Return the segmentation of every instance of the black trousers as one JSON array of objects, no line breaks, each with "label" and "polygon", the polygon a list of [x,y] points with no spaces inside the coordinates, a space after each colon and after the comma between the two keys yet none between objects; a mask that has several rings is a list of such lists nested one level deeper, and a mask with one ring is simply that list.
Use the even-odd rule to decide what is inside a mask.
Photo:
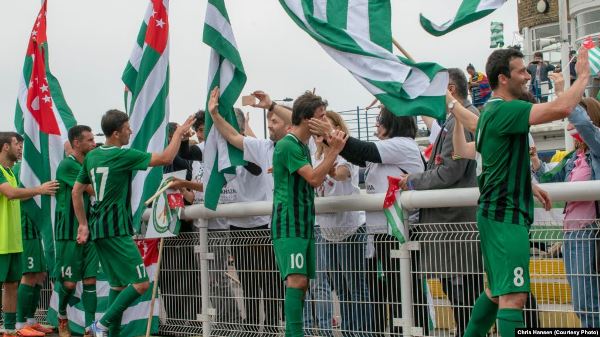
[{"label": "black trousers", "polygon": [[280,277],[276,264],[273,248],[268,230],[268,224],[260,227],[249,229],[231,226],[232,234],[232,252],[234,256],[237,271],[244,294],[244,301],[246,312],[246,318],[244,322],[244,329],[248,331],[258,331],[260,324],[260,303],[262,297],[264,301],[265,319],[264,324],[266,329],[279,326],[281,318],[280,305],[283,310],[284,284]]},{"label": "black trousers", "polygon": [[[389,327],[389,331],[394,335],[400,336],[402,333],[402,328],[393,326],[393,318],[398,318],[402,317],[401,305],[401,293],[400,260],[391,258],[390,251],[393,249],[398,249],[398,243],[396,238],[387,234],[374,234],[375,256],[368,262],[369,285],[370,297],[373,304],[373,331],[382,335],[386,331],[386,327]],[[420,278],[418,273],[412,273],[412,293],[414,306],[413,313],[413,318],[415,326],[422,327],[424,335],[428,335],[429,332],[427,303],[422,284],[423,280]],[[418,252],[411,253],[411,260],[412,270],[418,270]]]}]

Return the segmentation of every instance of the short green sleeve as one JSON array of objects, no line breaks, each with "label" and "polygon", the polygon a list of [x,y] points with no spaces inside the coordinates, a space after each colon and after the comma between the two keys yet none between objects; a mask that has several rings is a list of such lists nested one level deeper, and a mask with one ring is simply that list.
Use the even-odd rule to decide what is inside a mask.
[{"label": "short green sleeve", "polygon": [[497,129],[500,134],[523,134],[529,132],[529,119],[531,110],[533,106],[532,103],[520,100],[514,100],[507,102],[502,102],[495,115],[491,127]]},{"label": "short green sleeve", "polygon": [[2,175],[0,172],[0,185],[8,182],[3,173]]},{"label": "short green sleeve", "polygon": [[87,169],[88,165],[87,164],[88,162],[87,157],[84,160],[82,167],[77,177],[76,182],[78,182],[82,184],[91,184],[91,182],[89,174],[89,170]]},{"label": "short green sleeve", "polygon": [[146,170],[149,166],[151,159],[152,153],[143,152],[135,149],[125,149],[118,160],[122,160],[123,168],[127,170]]},{"label": "short green sleeve", "polygon": [[56,180],[64,182],[67,186],[73,187],[78,178],[80,171],[80,167],[76,163],[71,160],[63,160],[58,167],[56,175]]},{"label": "short green sleeve", "polygon": [[299,143],[294,140],[286,140],[281,148],[282,163],[286,167],[290,174],[295,172],[302,167],[306,165],[310,165],[310,161],[308,157],[307,158],[307,153],[304,149],[303,145]]}]

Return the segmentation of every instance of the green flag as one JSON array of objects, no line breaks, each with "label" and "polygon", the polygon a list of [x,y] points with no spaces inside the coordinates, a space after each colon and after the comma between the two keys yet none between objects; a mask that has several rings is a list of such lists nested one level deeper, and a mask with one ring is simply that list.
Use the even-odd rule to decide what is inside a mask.
[{"label": "green flag", "polygon": [[296,24],[320,44],[323,49],[337,62],[346,69],[371,93],[375,96],[391,111],[397,115],[427,115],[439,119],[445,119],[446,112],[445,101],[448,79],[448,74],[444,68],[434,63],[416,63],[392,53],[391,17],[390,0],[359,0],[353,1],[345,0],[331,1],[309,0],[279,0],[283,7]]},{"label": "green flag", "polygon": [[[208,0],[203,36],[203,40],[211,49],[208,84],[207,101],[214,87],[219,86],[220,90],[219,105],[219,114],[239,131],[233,107],[241,92],[246,82],[246,76],[225,5],[224,0]],[[222,188],[225,184],[235,173],[235,166],[244,165],[242,152],[227,142],[217,129],[212,127],[213,123],[209,113],[206,113],[205,134],[206,141],[204,151],[204,174],[202,179],[204,186],[204,201],[207,208],[215,210],[217,205]]]},{"label": "green flag", "polygon": [[420,21],[422,26],[426,31],[435,36],[441,36],[465,25],[480,19],[491,13],[504,4],[507,0],[463,0],[454,18],[451,19],[441,24],[437,24],[432,22],[421,14],[420,17]]},{"label": "green flag", "polygon": [[[76,122],[71,111],[64,98],[59,82],[50,72],[48,44],[46,33],[46,24],[47,2],[44,1],[35,22],[29,41],[21,78],[15,114],[15,125],[18,132],[24,136],[23,158],[20,173],[20,180],[23,186],[27,188],[37,186],[44,182],[55,179],[55,174],[59,163],[64,157],[64,145],[68,140],[67,132]],[[48,268],[52,270],[54,263],[54,241],[53,228],[55,201],[49,196],[37,196],[22,203],[22,209],[38,228],[42,237]]]},{"label": "green flag", "polygon": [[[129,106],[130,126],[133,132],[133,137],[129,146],[140,151],[160,153],[164,150],[167,138],[166,129],[169,118],[169,37],[168,0],[151,0],[146,11],[133,51],[122,77],[127,92],[131,97]],[[141,216],[146,207],[143,202],[151,197],[157,189],[163,177],[163,167],[155,167],[136,172],[133,179],[131,189],[131,207],[133,214],[133,226],[138,232],[141,224]]]},{"label": "green flag", "polygon": [[504,45],[504,33],[503,28],[504,30],[503,24],[502,22],[498,22],[492,21],[491,24],[491,39],[490,48],[502,48]]}]

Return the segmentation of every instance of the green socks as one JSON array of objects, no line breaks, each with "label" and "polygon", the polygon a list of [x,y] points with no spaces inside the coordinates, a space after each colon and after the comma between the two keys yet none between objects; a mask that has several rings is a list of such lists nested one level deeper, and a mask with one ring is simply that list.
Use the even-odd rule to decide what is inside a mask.
[{"label": "green socks", "polygon": [[16,322],[19,323],[17,328],[21,329],[26,322],[27,316],[31,310],[32,301],[34,296],[34,287],[22,283],[18,286],[17,297],[17,305]]},{"label": "green socks", "polygon": [[[115,328],[120,329],[122,315],[125,310],[137,299],[141,296],[131,284],[122,291],[116,297],[106,312],[100,320],[100,323],[105,326],[109,327],[109,333],[111,337],[115,337],[118,336],[118,331],[113,332]],[[112,294],[113,290],[111,288],[111,292],[109,295],[115,296],[117,294]],[[115,293],[119,293],[116,290]]]},{"label": "green socks", "polygon": [[58,306],[58,313],[61,317],[59,318],[66,318],[67,313],[66,311],[68,303],[70,299],[74,292],[74,289],[68,289],[62,284],[57,282],[59,299]]},{"label": "green socks", "polygon": [[10,313],[4,312],[3,315],[4,325],[4,329],[10,331],[11,331],[16,329],[16,313]]},{"label": "green socks", "polygon": [[90,326],[95,319],[95,315],[97,307],[97,303],[96,286],[95,284],[91,285],[83,285],[82,300],[85,313],[85,326]]},{"label": "green socks", "polygon": [[304,292],[302,289],[286,287],[284,307],[286,327],[285,334],[286,337],[304,337],[303,324],[303,306]]},{"label": "green socks", "polygon": [[[498,305],[489,298],[485,292],[483,291],[475,303],[470,319],[464,333],[464,337],[485,337],[495,321],[498,311]],[[501,335],[504,337],[509,337],[507,336]]]},{"label": "green socks", "polygon": [[499,334],[503,337],[515,337],[515,328],[521,328],[525,327],[523,316],[523,309],[504,308],[499,310],[497,314],[498,324],[498,330]]},{"label": "green socks", "polygon": [[36,321],[35,320],[35,314],[37,310],[40,301],[41,295],[42,285],[38,284],[36,284],[33,290],[33,294],[30,311],[26,317],[27,317],[27,322],[32,324],[38,322]]}]

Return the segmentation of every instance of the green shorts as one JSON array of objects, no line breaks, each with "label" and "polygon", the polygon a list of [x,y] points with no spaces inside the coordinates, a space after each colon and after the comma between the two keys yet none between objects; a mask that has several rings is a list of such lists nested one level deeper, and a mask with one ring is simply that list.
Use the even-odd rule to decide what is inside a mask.
[{"label": "green shorts", "polygon": [[128,236],[123,236],[119,237],[113,237],[95,240],[96,249],[103,272],[107,275],[108,281],[111,287],[124,287],[130,284],[143,283],[149,280],[143,261],[137,246],[132,238]]},{"label": "green shorts", "polygon": [[23,252],[21,257],[22,261],[22,274],[31,273],[46,272],[47,270],[43,246],[40,238],[36,239],[27,239],[23,240]]},{"label": "green shorts", "polygon": [[79,245],[76,241],[68,240],[57,240],[55,244],[56,254],[56,267],[55,274],[56,278],[62,282],[66,281],[73,282],[80,281],[84,279],[97,277],[99,268],[99,261],[94,242],[89,241],[83,245]]},{"label": "green shorts", "polygon": [[21,280],[22,272],[22,264],[21,257],[22,253],[11,253],[7,254],[0,254],[0,283],[9,282],[17,282]]},{"label": "green shorts", "polygon": [[523,225],[518,225],[498,222],[484,217],[478,214],[477,219],[484,265],[488,280],[489,288],[493,296],[495,297],[512,293],[524,293],[530,291],[530,282],[529,263],[530,259],[529,236],[529,228]]},{"label": "green shorts", "polygon": [[311,279],[315,279],[315,265],[316,261],[315,248],[315,242],[314,238],[309,239],[299,238],[282,238],[273,240],[273,244],[276,260],[280,273],[282,279],[285,280],[290,274],[299,274],[304,275]]}]

